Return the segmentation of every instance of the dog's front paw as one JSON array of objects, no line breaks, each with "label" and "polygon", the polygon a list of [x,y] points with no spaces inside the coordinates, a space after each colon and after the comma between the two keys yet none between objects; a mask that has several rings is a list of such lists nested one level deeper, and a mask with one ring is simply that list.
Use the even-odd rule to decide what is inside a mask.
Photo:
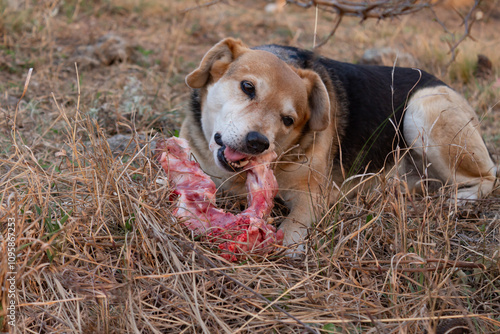
[{"label": "dog's front paw", "polygon": [[293,244],[288,246],[284,254],[288,257],[296,259],[297,258],[301,258],[305,256],[306,252],[306,247],[305,243],[302,243],[298,244]]},{"label": "dog's front paw", "polygon": [[307,235],[307,229],[300,225],[285,221],[280,227],[280,228],[284,233],[283,245],[287,247],[285,255],[289,257],[295,258],[304,256],[306,251],[305,239]]}]

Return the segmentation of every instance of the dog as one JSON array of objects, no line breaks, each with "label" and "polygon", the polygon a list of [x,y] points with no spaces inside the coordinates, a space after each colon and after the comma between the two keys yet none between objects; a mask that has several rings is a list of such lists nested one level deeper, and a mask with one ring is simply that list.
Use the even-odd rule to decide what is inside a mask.
[{"label": "dog", "polygon": [[401,178],[412,189],[418,191],[426,180],[439,180],[439,186],[454,186],[456,199],[464,201],[484,197],[492,191],[495,185],[497,169],[479,132],[479,121],[473,109],[463,97],[432,75],[417,69],[349,64],[322,57],[310,51],[285,46],[269,45],[250,48],[238,39],[226,38],[215,45],[205,54],[198,67],[186,77],[186,84],[192,88],[191,104],[181,128],[180,136],[188,140],[195,158],[220,188],[235,194],[245,194],[245,165],[254,157],[272,150],[278,154],[274,173],[279,185],[279,196],[291,211],[279,227],[284,231],[284,244],[297,247],[305,238],[319,206],[324,206],[326,200],[331,204],[344,195],[353,193],[363,176],[375,173]]}]

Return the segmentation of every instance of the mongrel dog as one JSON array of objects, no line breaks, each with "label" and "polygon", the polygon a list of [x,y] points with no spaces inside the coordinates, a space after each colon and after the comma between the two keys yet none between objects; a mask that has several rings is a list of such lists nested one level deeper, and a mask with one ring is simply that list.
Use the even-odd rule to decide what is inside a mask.
[{"label": "mongrel dog", "polygon": [[356,65],[331,60],[297,48],[273,45],[266,45],[251,49],[238,40],[227,38],[212,47],[203,58],[198,68],[187,76],[186,84],[193,89],[191,107],[182,126],[180,135],[188,140],[196,159],[219,187],[236,194],[244,194],[244,167],[252,157],[274,149],[279,156],[275,171],[279,186],[279,194],[290,209],[290,213],[280,226],[285,235],[284,245],[299,243],[304,239],[311,224],[315,219],[314,213],[318,206],[324,205],[327,198],[330,203],[353,189],[344,189],[347,183],[353,188],[358,182],[343,182],[356,180],[355,175],[381,172],[403,179],[410,189],[420,189],[422,179],[438,179],[441,185],[454,185],[456,199],[477,199],[491,192],[495,183],[496,169],[479,132],[479,121],[474,111],[464,98],[432,75],[419,70],[406,68]]}]

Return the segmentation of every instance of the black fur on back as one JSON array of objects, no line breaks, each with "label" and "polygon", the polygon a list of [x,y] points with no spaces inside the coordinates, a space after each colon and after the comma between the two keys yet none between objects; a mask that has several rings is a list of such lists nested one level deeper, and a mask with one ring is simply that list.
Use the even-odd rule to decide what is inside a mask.
[{"label": "black fur on back", "polygon": [[[344,110],[340,112],[347,118],[343,131],[339,131],[341,138],[341,156],[337,154],[335,165],[340,164],[340,158],[346,171],[351,175],[364,171],[366,166],[369,166],[368,171],[376,171],[383,167],[386,157],[398,145],[402,148],[406,147],[402,136],[402,121],[403,113],[410,96],[418,90],[427,87],[432,87],[445,84],[433,76],[421,70],[408,68],[364,65],[358,65],[341,62],[319,56],[313,52],[290,47],[275,45],[264,45],[254,49],[271,52],[290,65],[297,67],[316,71],[324,81],[328,80],[333,84],[337,97],[340,101],[336,101]],[[328,78],[324,77],[327,72]]]}]

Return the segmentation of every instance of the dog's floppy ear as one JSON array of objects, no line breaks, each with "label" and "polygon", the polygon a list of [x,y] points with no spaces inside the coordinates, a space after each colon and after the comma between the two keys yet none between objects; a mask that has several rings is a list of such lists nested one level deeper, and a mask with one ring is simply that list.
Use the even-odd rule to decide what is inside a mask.
[{"label": "dog's floppy ear", "polygon": [[330,100],[328,92],[325,85],[318,74],[316,72],[309,70],[297,69],[297,74],[302,78],[306,85],[308,97],[308,102],[311,114],[310,116],[309,123],[310,129],[314,131],[323,131],[330,125]]},{"label": "dog's floppy ear", "polygon": [[205,54],[198,68],[189,74],[186,78],[186,84],[192,88],[200,88],[206,85],[210,77],[216,82],[226,71],[231,62],[232,62],[249,48],[239,40],[231,38],[226,38],[215,45]]}]

